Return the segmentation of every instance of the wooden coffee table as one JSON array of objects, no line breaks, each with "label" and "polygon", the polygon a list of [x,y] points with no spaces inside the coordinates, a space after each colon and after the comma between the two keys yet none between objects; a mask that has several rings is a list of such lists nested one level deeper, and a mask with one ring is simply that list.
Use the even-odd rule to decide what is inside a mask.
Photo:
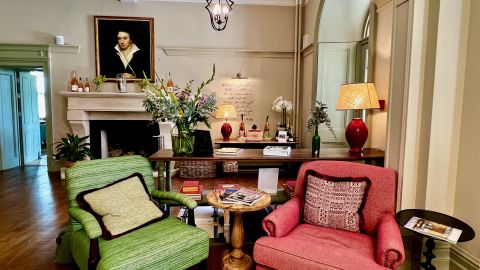
[{"label": "wooden coffee table", "polygon": [[262,209],[271,204],[271,198],[269,194],[265,193],[265,196],[258,202],[251,206],[239,204],[224,204],[217,201],[214,191],[209,191],[207,195],[208,203],[214,207],[224,209],[224,211],[229,211],[234,213],[234,220],[232,232],[231,242],[234,249],[223,257],[222,262],[223,262],[222,269],[232,270],[235,269],[251,269],[253,264],[251,257],[243,252],[242,248],[244,241],[244,230],[242,217],[242,213],[254,211]]}]

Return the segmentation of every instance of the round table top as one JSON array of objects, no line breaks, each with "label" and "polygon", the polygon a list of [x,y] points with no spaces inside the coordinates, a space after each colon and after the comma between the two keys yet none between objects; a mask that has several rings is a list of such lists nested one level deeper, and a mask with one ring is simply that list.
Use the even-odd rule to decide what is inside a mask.
[{"label": "round table top", "polygon": [[255,205],[250,206],[242,204],[226,204],[219,202],[218,201],[213,190],[208,192],[207,197],[208,203],[214,207],[231,211],[238,212],[247,212],[256,211],[264,208],[271,204],[271,198],[269,194],[254,188],[250,188],[248,189],[253,189],[261,192],[265,194],[264,195],[263,198],[254,204]]},{"label": "round table top", "polygon": [[462,232],[457,242],[463,242],[471,240],[475,237],[475,233],[473,229],[469,225],[462,221],[458,219],[445,214],[433,211],[421,209],[406,209],[399,211],[396,215],[396,219],[399,224],[403,226],[414,216],[432,221],[441,224],[462,230]]}]

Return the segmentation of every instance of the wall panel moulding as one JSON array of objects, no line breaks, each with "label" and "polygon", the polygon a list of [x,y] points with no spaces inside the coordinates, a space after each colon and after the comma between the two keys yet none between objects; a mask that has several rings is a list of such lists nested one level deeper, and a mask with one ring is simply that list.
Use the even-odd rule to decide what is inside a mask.
[{"label": "wall panel moulding", "polygon": [[285,58],[289,59],[294,57],[294,51],[284,51],[262,50],[257,50],[235,49],[224,49],[202,48],[161,48],[167,56],[213,56],[233,56],[231,57],[239,56],[246,57],[244,56],[263,58]]}]

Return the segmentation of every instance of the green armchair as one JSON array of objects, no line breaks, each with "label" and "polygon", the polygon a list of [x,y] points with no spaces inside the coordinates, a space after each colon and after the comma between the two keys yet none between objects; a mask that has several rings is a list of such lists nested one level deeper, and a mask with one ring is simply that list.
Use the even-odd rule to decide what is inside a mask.
[{"label": "green armchair", "polygon": [[79,193],[84,191],[102,187],[137,172],[142,175],[152,198],[174,200],[184,204],[187,208],[192,209],[196,207],[196,202],[182,194],[178,193],[155,190],[151,167],[147,159],[139,156],[130,156],[78,162],[66,171],[66,184],[68,200],[68,211],[70,215],[70,226],[68,231],[71,253],[75,262],[81,270],[88,269],[184,269],[201,262],[206,262],[209,250],[209,243],[208,234],[200,229],[186,224],[175,218],[169,217],[135,230],[112,240],[105,240],[102,236],[102,230],[100,225],[92,214],[80,208],[77,202],[76,198]]}]

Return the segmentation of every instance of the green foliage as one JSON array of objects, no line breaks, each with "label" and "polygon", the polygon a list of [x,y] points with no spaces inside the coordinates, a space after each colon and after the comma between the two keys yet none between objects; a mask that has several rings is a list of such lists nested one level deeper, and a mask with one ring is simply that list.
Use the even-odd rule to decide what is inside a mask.
[{"label": "green foliage", "polygon": [[313,128],[317,127],[321,124],[324,123],[329,130],[333,135],[336,139],[336,135],[334,131],[333,126],[326,111],[328,107],[327,107],[325,103],[316,101],[317,104],[311,109],[310,114],[308,120],[308,129],[310,130]]},{"label": "green foliage", "polygon": [[95,84],[95,85],[99,86],[103,84],[103,82],[104,84],[106,80],[106,76],[104,75],[99,75],[95,77],[93,81]]},{"label": "green foliage", "polygon": [[66,137],[61,139],[61,141],[55,143],[55,149],[57,153],[54,155],[56,159],[68,160],[74,162],[78,161],[83,160],[87,157],[93,158],[90,149],[90,144],[86,141],[89,136],[81,137],[75,134],[68,134],[67,132]]}]

